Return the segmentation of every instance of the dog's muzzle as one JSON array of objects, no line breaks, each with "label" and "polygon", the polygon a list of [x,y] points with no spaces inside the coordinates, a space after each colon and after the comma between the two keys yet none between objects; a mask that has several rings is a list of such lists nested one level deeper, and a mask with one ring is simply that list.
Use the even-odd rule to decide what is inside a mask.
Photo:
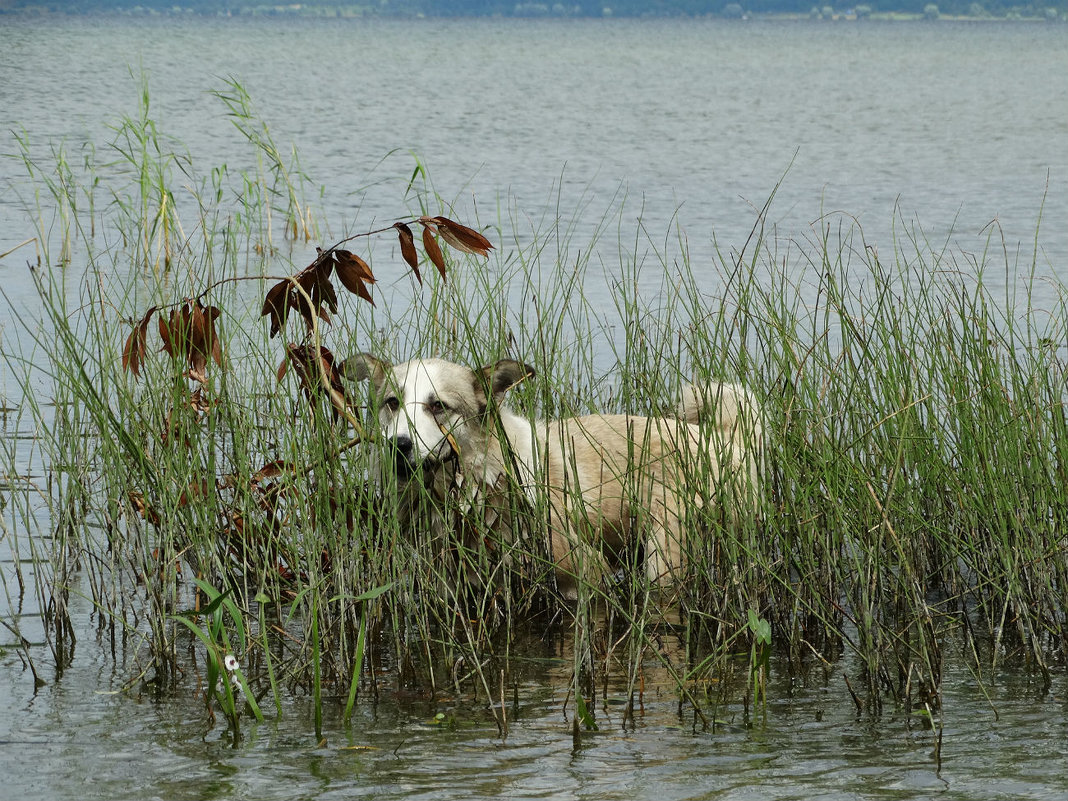
[{"label": "dog's muzzle", "polygon": [[398,479],[406,481],[428,470],[432,470],[455,459],[457,454],[450,448],[446,456],[440,457],[433,455],[427,455],[420,459],[416,457],[414,443],[411,437],[407,435],[399,435],[387,440],[387,448],[395,475]]},{"label": "dog's muzzle", "polygon": [[410,436],[402,435],[390,439],[388,443],[388,449],[391,455],[395,474],[402,479],[409,479],[415,474],[417,466],[414,456],[414,443]]}]

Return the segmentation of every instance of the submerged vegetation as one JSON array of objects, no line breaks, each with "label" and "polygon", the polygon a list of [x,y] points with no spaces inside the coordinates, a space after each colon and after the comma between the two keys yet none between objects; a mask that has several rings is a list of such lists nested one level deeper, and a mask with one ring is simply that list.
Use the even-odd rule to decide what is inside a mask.
[{"label": "submerged vegetation", "polygon": [[[595,728],[609,698],[622,702],[624,726],[636,723],[648,674],[667,676],[685,721],[714,727],[716,706],[736,703],[755,713],[764,704],[770,655],[782,670],[829,669],[846,650],[863,669],[846,675],[841,691],[875,715],[886,705],[919,715],[939,732],[942,671],[947,659],[967,664],[980,684],[996,664],[1011,661],[1047,677],[1068,664],[1068,288],[1039,277],[1037,264],[1007,249],[992,225],[981,253],[952,252],[905,230],[884,257],[849,218],[825,218],[814,239],[787,243],[764,235],[762,211],[747,243],[699,266],[690,263],[683,239],[658,243],[606,213],[596,241],[577,242],[566,218],[524,228],[514,208],[488,222],[463,218],[436,195],[420,165],[403,194],[414,207],[409,219],[322,245],[298,163],[284,159],[238,84],[216,93],[252,150],[257,170],[208,172],[167,144],[148,115],[147,91],[139,114],[116,125],[111,160],[72,166],[61,149],[41,161],[25,138],[18,159],[38,187],[37,259],[28,266],[41,302],[3,341],[3,355],[22,388],[15,413],[38,433],[48,480],[26,492],[12,487],[4,524],[22,544],[18,577],[47,611],[48,643],[60,671],[72,656],[71,593],[90,597],[100,637],[133,688],[192,692],[236,731],[244,720],[280,712],[289,693],[311,697],[317,730],[330,704],[348,718],[362,697],[414,687],[424,694],[455,693],[486,700],[506,736],[516,671],[531,640],[555,642],[573,665],[567,712],[576,737]],[[736,528],[705,514],[706,545],[690,554],[685,582],[659,592],[625,567],[608,585],[582,586],[577,603],[556,596],[536,510],[516,501],[517,543],[486,527],[441,541],[401,522],[387,487],[372,480],[375,442],[364,426],[367,400],[338,376],[335,363],[361,349],[396,358],[436,355],[476,366],[509,356],[533,364],[538,377],[512,390],[512,406],[541,417],[595,411],[654,413],[672,403],[680,384],[696,376],[741,381],[764,406],[764,477],[756,510],[739,510]],[[26,467],[9,445],[3,471],[13,484]],[[619,265],[607,270],[593,255],[606,244],[618,251]],[[372,283],[385,276],[395,285],[388,308]],[[458,527],[483,525],[455,509]]]}]

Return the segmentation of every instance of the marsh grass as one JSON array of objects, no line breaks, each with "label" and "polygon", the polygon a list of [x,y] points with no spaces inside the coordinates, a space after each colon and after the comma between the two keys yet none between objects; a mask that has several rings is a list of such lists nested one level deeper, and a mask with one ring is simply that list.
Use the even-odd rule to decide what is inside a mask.
[{"label": "marsh grass", "polygon": [[[765,706],[770,652],[790,671],[830,665],[848,648],[865,668],[844,683],[858,707],[877,714],[885,703],[923,714],[937,729],[944,660],[964,659],[979,679],[1008,659],[1048,675],[1068,660],[1068,425],[1065,421],[1068,291],[1006,245],[992,225],[981,253],[957,251],[903,225],[885,260],[853,219],[828,216],[802,241],[765,236],[761,211],[748,241],[694,266],[683,238],[627,228],[623,197],[612,201],[592,237],[579,242],[565,213],[534,224],[505,204],[487,229],[498,246],[489,261],[451,253],[445,282],[428,269],[420,288],[398,257],[377,255],[375,273],[400,287],[390,308],[349,298],[315,334],[339,356],[370,349],[392,360],[433,354],[478,366],[508,355],[534,365],[538,376],[511,391],[511,404],[535,417],[613,410],[656,415],[671,407],[683,382],[713,378],[741,381],[763,407],[762,479],[752,504],[739,504],[729,483],[690,512],[688,525],[704,534],[690,550],[685,579],[666,591],[644,582],[637,551],[625,553],[609,582],[582,585],[577,604],[558,599],[538,510],[517,494],[494,514],[510,522],[504,533],[462,503],[446,511],[456,529],[438,538],[398,512],[395,487],[373,481],[376,448],[321,395],[302,393],[292,372],[276,378],[283,350],[258,315],[266,287],[314,257],[300,247],[277,248],[274,215],[283,214],[285,235],[298,243],[315,235],[300,169],[288,165],[237,83],[216,94],[261,160],[255,173],[235,175],[217,166],[201,177],[192,158],[169,151],[150,120],[146,89],[138,116],[121,122],[108,149],[119,158],[71,169],[61,151],[51,162],[35,158],[24,138],[19,159],[42,190],[36,211],[41,262],[28,270],[42,303],[3,352],[23,391],[18,410],[38,432],[48,476],[35,504],[25,496],[5,511],[10,526],[45,567],[32,571],[58,666],[70,657],[69,593],[90,597],[103,642],[133,685],[167,692],[190,684],[236,728],[242,715],[282,709],[287,693],[312,697],[319,737],[326,703],[350,713],[361,697],[402,688],[485,699],[505,736],[513,665],[529,638],[559,640],[573,667],[568,710],[577,739],[597,726],[612,693],[623,694],[622,726],[636,725],[648,672],[670,675],[682,717],[713,728],[719,707],[739,703],[754,716]],[[146,309],[200,297],[210,285],[224,356],[197,384],[181,361],[149,353],[136,377],[122,369],[123,343]],[[419,214],[450,213],[417,169]],[[240,682],[218,689],[214,681],[229,648],[241,667]],[[353,416],[364,421],[374,414],[361,389],[348,387]],[[7,476],[20,473],[14,451],[7,448]],[[291,324],[282,339],[301,341]]]}]

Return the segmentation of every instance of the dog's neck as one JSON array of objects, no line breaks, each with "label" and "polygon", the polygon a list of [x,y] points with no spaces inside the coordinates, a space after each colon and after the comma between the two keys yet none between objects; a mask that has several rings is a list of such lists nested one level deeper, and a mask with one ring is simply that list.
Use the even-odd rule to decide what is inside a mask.
[{"label": "dog's neck", "polygon": [[514,458],[510,448],[529,449],[534,437],[530,421],[502,408],[497,417],[488,425],[500,427],[500,431],[491,430],[482,436],[468,441],[448,458],[435,463],[423,477],[427,487],[438,499],[443,499],[447,493],[458,492],[474,497],[488,492],[503,491],[511,482],[512,486],[529,484],[531,477],[523,473],[524,460]]}]

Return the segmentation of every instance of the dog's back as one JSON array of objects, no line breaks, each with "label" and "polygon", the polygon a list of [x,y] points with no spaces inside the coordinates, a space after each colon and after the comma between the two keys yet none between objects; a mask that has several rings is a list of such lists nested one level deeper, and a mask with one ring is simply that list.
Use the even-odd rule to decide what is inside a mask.
[{"label": "dog's back", "polygon": [[608,566],[604,559],[638,546],[643,549],[647,577],[655,583],[676,579],[695,536],[707,535],[707,526],[695,525],[691,511],[707,513],[717,504],[726,507],[720,517],[737,520],[737,504],[751,503],[756,483],[761,428],[758,408],[750,392],[735,384],[710,384],[685,388],[675,416],[650,418],[627,415],[592,415],[553,421],[544,425],[545,463],[542,476],[550,507],[553,557],[558,566],[557,581],[565,595],[575,595],[579,580],[594,581]]},{"label": "dog's back", "polygon": [[751,392],[738,384],[713,382],[708,384],[683,386],[676,412],[677,418],[691,424],[708,424],[721,431],[733,433],[740,430],[754,439],[759,439],[761,435],[759,408]]}]

